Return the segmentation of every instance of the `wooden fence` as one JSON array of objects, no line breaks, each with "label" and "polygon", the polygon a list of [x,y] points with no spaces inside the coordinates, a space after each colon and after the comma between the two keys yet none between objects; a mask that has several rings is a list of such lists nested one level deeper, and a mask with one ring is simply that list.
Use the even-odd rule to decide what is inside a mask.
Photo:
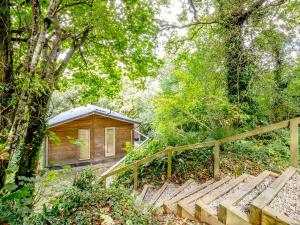
[{"label": "wooden fence", "polygon": [[298,160],[299,156],[298,149],[298,126],[300,122],[300,117],[292,119],[269,125],[250,131],[216,140],[188,145],[167,148],[153,155],[137,161],[130,164],[114,170],[107,173],[101,177],[101,181],[105,182],[108,177],[112,176],[125,171],[132,169],[134,178],[134,190],[138,190],[138,167],[141,165],[154,160],[155,159],[166,156],[168,157],[167,168],[167,179],[171,178],[172,172],[172,157],[174,152],[180,151],[184,151],[202,148],[209,147],[214,147],[214,178],[219,180],[220,174],[220,146],[223,144],[238,140],[240,140],[257,135],[259,135],[276,130],[284,128],[290,128],[290,144],[291,162],[291,166],[298,168]]}]

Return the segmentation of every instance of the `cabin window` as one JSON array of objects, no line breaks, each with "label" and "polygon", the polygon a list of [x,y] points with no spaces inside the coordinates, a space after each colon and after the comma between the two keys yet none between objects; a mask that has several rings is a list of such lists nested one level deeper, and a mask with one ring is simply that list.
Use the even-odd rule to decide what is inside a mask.
[{"label": "cabin window", "polygon": [[106,157],[110,156],[114,156],[115,154],[115,127],[109,127],[105,128],[105,155]]},{"label": "cabin window", "polygon": [[81,160],[85,160],[90,159],[90,129],[78,129],[78,133],[79,147],[79,159]]}]

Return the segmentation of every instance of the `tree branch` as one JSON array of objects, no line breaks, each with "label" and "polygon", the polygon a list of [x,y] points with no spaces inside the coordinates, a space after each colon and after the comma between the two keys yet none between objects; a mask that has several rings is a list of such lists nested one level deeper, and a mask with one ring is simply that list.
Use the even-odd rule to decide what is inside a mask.
[{"label": "tree branch", "polygon": [[21,27],[23,28],[15,29],[11,30],[11,33],[15,33],[20,35],[21,34],[27,30],[26,27]]},{"label": "tree branch", "polygon": [[54,77],[57,79],[59,76],[59,75],[63,73],[68,63],[75,51],[79,49],[85,41],[87,39],[89,31],[90,31],[91,27],[86,27],[80,36],[81,37],[74,38],[73,41],[72,46],[67,53],[65,57],[62,61],[61,63],[54,73]]},{"label": "tree branch", "polygon": [[162,25],[162,29],[159,31],[162,31],[172,29],[182,29],[194,26],[201,25],[207,25],[216,24],[220,24],[220,22],[216,20],[211,20],[213,21],[199,21],[187,24],[182,25],[170,24],[166,24]]},{"label": "tree branch", "polygon": [[27,42],[28,40],[28,38],[20,38],[14,37],[16,38],[12,37],[11,40],[11,41],[18,42]]},{"label": "tree branch", "polygon": [[51,23],[51,21],[47,16],[44,20],[43,26],[41,29],[40,34],[35,47],[32,57],[30,66],[30,70],[32,73],[35,69],[36,65],[37,65],[40,58],[40,55],[43,47],[46,41],[46,37],[47,31]]},{"label": "tree branch", "polygon": [[271,3],[265,6],[264,8],[275,7],[280,6],[286,2],[288,1],[285,0],[279,0],[273,3]]},{"label": "tree branch", "polygon": [[194,4],[194,1],[192,0],[188,0],[188,2],[191,8],[191,11],[193,14],[194,19],[198,22],[199,22],[197,9],[196,8]]},{"label": "tree branch", "polygon": [[57,12],[58,12],[67,7],[70,7],[78,5],[86,5],[92,7],[93,5],[93,1],[90,2],[86,1],[83,0],[83,1],[74,2],[74,3],[65,4],[58,9]]}]

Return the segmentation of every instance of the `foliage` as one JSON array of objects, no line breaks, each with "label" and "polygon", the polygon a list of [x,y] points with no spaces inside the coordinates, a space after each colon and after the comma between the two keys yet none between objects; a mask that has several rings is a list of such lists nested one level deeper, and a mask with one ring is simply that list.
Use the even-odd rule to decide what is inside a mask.
[{"label": "foliage", "polygon": [[287,168],[290,164],[289,136],[288,130],[281,130],[263,135],[261,137],[253,138],[246,140],[242,140],[227,144],[223,146],[221,153],[221,169],[224,174],[230,173],[239,175],[242,173],[247,173],[257,175],[264,170],[269,170],[278,173],[280,173]]},{"label": "foliage", "polygon": [[[299,101],[299,52],[291,47],[299,44],[295,29],[298,23],[294,21],[299,15],[299,11],[290,11],[300,7],[293,1],[279,4],[274,7],[257,1],[240,2],[236,1],[219,1],[215,2],[191,1],[190,6],[182,6],[182,14],[178,15],[177,24],[162,23],[164,29],[170,31],[171,36],[167,46],[166,65],[160,78],[161,90],[151,101],[151,108],[153,112],[151,124],[154,142],[159,144],[154,152],[152,144],[144,149],[144,153],[132,152],[129,156],[128,163],[159,151],[167,146],[175,146],[195,143],[210,140],[215,140],[271,123],[298,116],[300,108]],[[231,143],[222,147],[223,168],[224,172],[237,173],[243,171],[256,173],[266,168],[278,172],[287,166],[289,161],[287,144],[286,140],[287,134],[281,131],[274,134],[265,135],[248,140]],[[187,178],[192,170],[195,175],[201,173],[204,177],[211,175],[212,154],[208,154],[209,150],[204,150],[204,157],[198,155],[201,151],[195,150],[173,155],[173,172]],[[159,180],[166,175],[166,157],[141,166],[139,173],[144,181]],[[131,171],[120,176],[127,184],[131,184],[132,180]],[[207,165],[205,176],[197,165]],[[186,29],[186,35],[172,35],[179,33],[178,29]],[[248,9],[253,13],[247,14]],[[187,169],[186,164],[192,165]],[[270,21],[266,27],[266,20]]]},{"label": "foliage", "polygon": [[[53,98],[55,114],[63,109],[89,103],[95,103],[121,112],[145,122],[143,129],[153,140],[140,151],[130,149],[125,164],[144,158],[168,147],[218,139],[272,122],[299,116],[300,61],[298,48],[299,38],[297,31],[300,6],[296,0],[288,1],[192,1],[183,5],[176,24],[169,24],[156,18],[157,5],[170,1],[97,1],[92,3],[88,1],[26,1],[19,4],[9,0],[1,4],[0,39],[0,78],[0,109],[1,113],[0,154],[1,178],[11,174],[11,180],[19,184],[8,183],[2,188],[5,179],[0,180],[0,221],[19,224],[26,218],[30,224],[90,224],[103,220],[102,215],[109,215],[118,223],[153,224],[152,217],[143,215],[133,206],[133,199],[123,187],[104,189],[94,182],[94,175],[88,170],[74,181],[73,187],[54,200],[50,209],[45,207],[42,213],[33,215],[29,220],[33,203],[34,184],[18,174],[33,176],[39,148],[45,133],[50,97],[54,90],[59,90]],[[284,130],[253,138],[223,145],[221,151],[221,166],[224,173],[239,174],[245,172],[256,174],[265,169],[279,172],[289,163],[288,133]],[[180,182],[191,177],[199,177],[203,179],[212,175],[213,157],[212,148],[174,153],[172,168],[174,180]],[[160,182],[166,177],[167,157],[162,157],[139,167],[141,182]],[[154,53],[159,26],[170,37],[166,46],[165,66],[158,74],[157,69],[162,63]],[[132,170],[119,176],[116,184],[132,185]],[[145,77],[158,76],[156,88],[152,88]],[[144,93],[134,86],[149,85]],[[49,138],[59,142],[50,132]],[[184,35],[178,35],[183,28]],[[13,159],[6,163],[6,158]],[[50,179],[54,172],[49,172]]]},{"label": "foliage", "polygon": [[92,187],[93,183],[92,183],[95,179],[95,175],[92,170],[87,170],[83,172],[82,172],[79,177],[76,177],[73,182],[73,186],[78,188],[82,190],[90,190]]},{"label": "foliage", "polygon": [[1,129],[0,144],[1,159],[5,157],[10,159],[8,165],[1,163],[1,171],[10,171],[10,174],[5,174],[5,182],[1,178],[0,188],[6,182],[14,181],[19,176],[33,176],[40,146],[45,136],[47,127],[48,107],[52,93],[56,90],[62,90],[70,88],[79,90],[80,104],[97,100],[101,96],[113,96],[120,90],[120,79],[124,76],[134,79],[156,75],[155,71],[160,64],[153,52],[155,45],[154,39],[158,31],[157,25],[154,21],[155,6],[146,0],[138,1],[92,1],[86,0],[77,2],[72,0],[60,1],[31,1],[20,4],[13,0],[6,0],[0,7],[1,16],[0,55],[1,66],[0,75],[0,89],[5,91],[0,93]]},{"label": "foliage", "polygon": [[105,215],[110,217],[118,224],[156,224],[156,222],[150,214],[143,214],[134,204],[134,198],[127,189],[120,187],[111,187],[107,189],[102,188],[94,179],[94,174],[88,170],[83,172],[74,184],[74,186],[64,192],[64,193],[53,200],[50,208],[44,208],[43,212],[32,216],[27,223],[32,224],[98,224],[102,223],[105,217]]},{"label": "foliage", "polygon": [[79,8],[77,21],[82,22],[87,20],[83,18],[89,17],[89,23],[93,25],[93,34],[83,47],[83,52],[78,52],[72,59],[69,66],[70,72],[73,76],[63,76],[59,84],[60,90],[74,90],[77,94],[77,101],[81,104],[92,103],[98,100],[100,96],[107,96],[111,97],[117,94],[120,90],[120,82],[122,77],[126,76],[133,80],[142,77],[155,76],[155,70],[160,63],[153,54],[153,49],[155,46],[153,39],[158,31],[158,27],[153,22],[153,18],[155,9],[149,1],[125,1],[120,3],[112,2],[105,3],[103,2],[95,2],[93,8],[86,11]]},{"label": "foliage", "polygon": [[33,179],[29,179],[25,177],[19,177],[21,189],[16,184],[12,183],[7,184],[1,189],[0,194],[0,224],[7,222],[13,225],[18,225],[23,223],[23,219],[30,216],[32,212],[33,199],[31,194],[34,188],[33,187],[34,184]]},{"label": "foliage", "polygon": [[[285,170],[290,164],[289,135],[289,131],[285,129],[244,140],[241,140],[222,145],[220,157],[221,159],[221,171],[224,175],[227,174],[239,175],[245,173],[257,175],[264,170],[268,170],[279,173]],[[212,148],[203,148],[201,149],[195,149],[188,151],[173,153],[172,164],[172,178],[174,182],[182,183],[190,178],[196,178],[202,180],[210,179],[213,175],[213,152]],[[161,157],[150,162],[139,166],[138,172],[140,185],[151,183],[161,184],[166,179],[167,163],[167,157]],[[162,145],[159,145],[155,140],[149,143],[149,146],[144,148],[143,151],[139,150],[129,152],[125,165],[131,163],[144,157],[152,155],[162,149]],[[133,186],[133,178],[132,171],[128,171],[118,176],[115,183],[120,183],[132,188]]]},{"label": "foliage", "polygon": [[[205,179],[212,175],[212,164],[213,154],[212,149],[208,149],[196,149],[191,151],[181,152],[177,152],[173,154],[172,175],[173,173],[174,182],[178,182],[180,183],[190,178],[194,178]],[[140,165],[138,169],[139,178],[140,185],[147,183],[162,183],[166,179],[167,161],[167,157],[161,157],[150,162]],[[128,164],[154,154],[164,149],[165,148],[162,143],[154,139],[141,149],[136,149],[129,152],[126,157],[124,164]],[[129,170],[118,176],[115,182],[116,185],[121,184],[132,188],[133,180],[132,171]]]},{"label": "foliage", "polygon": [[155,114],[152,122],[152,126],[155,130],[158,139],[162,140],[165,144],[170,145],[186,144],[199,142],[210,139],[218,139],[233,132],[232,129],[236,124],[244,123],[249,120],[249,116],[245,114],[236,106],[228,102],[226,96],[225,79],[220,66],[222,63],[217,55],[218,51],[218,46],[213,45],[215,41],[213,37],[212,40],[208,40],[197,48],[200,49],[192,54],[188,51],[183,52],[175,63],[175,69],[166,74],[162,84],[162,92],[156,96],[153,102]]}]

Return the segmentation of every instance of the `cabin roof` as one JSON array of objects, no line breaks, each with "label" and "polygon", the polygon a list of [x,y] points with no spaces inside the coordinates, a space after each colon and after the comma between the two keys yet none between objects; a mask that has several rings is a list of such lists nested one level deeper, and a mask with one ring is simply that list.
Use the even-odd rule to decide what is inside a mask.
[{"label": "cabin roof", "polygon": [[59,125],[63,123],[69,122],[73,120],[85,117],[91,115],[99,115],[110,118],[134,124],[139,124],[140,122],[134,120],[128,117],[117,112],[116,112],[96,106],[92,105],[88,105],[86,106],[77,107],[61,113],[53,117],[48,120],[48,124],[51,128],[52,127]]}]

